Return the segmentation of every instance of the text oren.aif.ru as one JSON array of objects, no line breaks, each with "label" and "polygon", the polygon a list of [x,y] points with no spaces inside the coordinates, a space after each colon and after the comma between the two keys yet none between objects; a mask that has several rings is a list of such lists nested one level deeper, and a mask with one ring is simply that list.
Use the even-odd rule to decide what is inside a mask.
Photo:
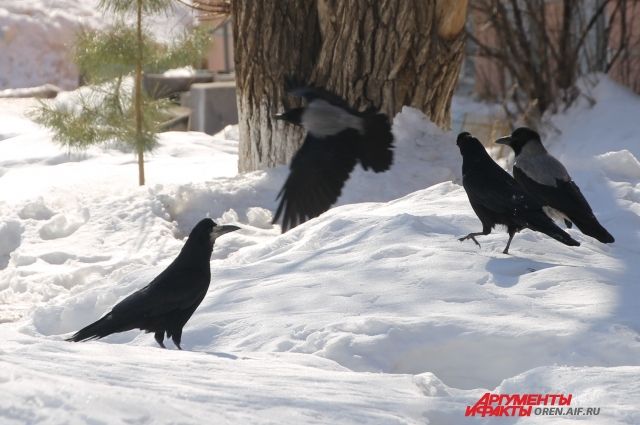
[{"label": "text oren.aif.ru", "polygon": [[592,416],[599,415],[601,408],[587,407],[571,407],[573,394],[498,394],[486,393],[472,406],[467,406],[464,416],[530,416],[534,415],[541,416],[573,416],[577,415],[586,416]]}]

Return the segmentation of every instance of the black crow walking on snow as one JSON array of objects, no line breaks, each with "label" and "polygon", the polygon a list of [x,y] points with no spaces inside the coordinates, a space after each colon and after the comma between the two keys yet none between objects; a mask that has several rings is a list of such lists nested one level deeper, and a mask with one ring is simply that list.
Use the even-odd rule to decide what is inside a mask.
[{"label": "black crow walking on snow", "polygon": [[322,89],[311,87],[291,87],[289,93],[304,98],[308,106],[291,109],[275,117],[292,124],[303,126],[306,131],[306,136],[302,145],[295,154],[290,165],[290,173],[278,196],[280,200],[273,222],[276,223],[282,216],[282,228],[284,232],[326,211],[336,202],[340,195],[345,182],[358,162],[366,170],[370,169],[377,173],[386,171],[390,168],[393,158],[392,145],[394,141],[388,116],[371,109],[364,112],[359,112],[350,107],[343,99]]},{"label": "black crow walking on snow", "polygon": [[545,211],[552,218],[558,217],[563,219],[569,228],[573,222],[585,234],[594,238],[603,243],[614,243],[614,237],[599,223],[587,201],[576,184],[571,178],[566,169],[556,158],[549,154],[541,142],[539,134],[533,130],[525,127],[517,128],[510,136],[499,139],[495,143],[503,144],[511,147],[515,153],[515,162],[513,168],[513,175],[516,181],[532,196],[544,206]]},{"label": "black crow walking on snow", "polygon": [[174,261],[148,285],[130,295],[117,304],[104,317],[82,329],[67,340],[76,342],[102,338],[108,335],[138,328],[147,332],[155,332],[155,340],[164,349],[164,337],[172,338],[175,345],[180,349],[182,329],[206,295],[210,282],[210,259],[216,238],[226,233],[238,230],[237,226],[227,225],[218,226],[209,218],[200,221],[192,230],[184,246]]},{"label": "black crow walking on snow", "polygon": [[457,144],[461,152],[463,159],[462,171],[463,175],[463,186],[467,194],[472,207],[482,224],[483,228],[481,232],[471,233],[458,240],[462,241],[470,239],[480,246],[475,237],[481,235],[488,235],[496,224],[506,225],[509,236],[509,240],[503,252],[507,254],[512,240],[516,232],[526,228],[543,233],[567,245],[578,246],[579,242],[575,241],[571,236],[558,227],[542,210],[542,205],[526,193],[509,174],[493,161],[481,143],[467,132],[462,132],[457,139]]}]

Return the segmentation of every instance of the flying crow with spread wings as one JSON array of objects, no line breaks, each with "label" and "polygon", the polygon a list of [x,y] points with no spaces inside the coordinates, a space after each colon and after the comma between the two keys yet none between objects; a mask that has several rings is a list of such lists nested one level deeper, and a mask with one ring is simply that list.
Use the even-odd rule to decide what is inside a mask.
[{"label": "flying crow with spread wings", "polygon": [[493,161],[481,143],[467,132],[462,132],[457,139],[457,144],[461,152],[463,159],[462,171],[463,175],[463,185],[473,209],[483,225],[483,231],[471,233],[458,240],[462,241],[470,239],[480,246],[475,237],[481,235],[488,235],[496,224],[506,225],[509,236],[509,240],[503,252],[507,255],[514,234],[525,228],[543,233],[569,246],[579,246],[580,244],[555,224],[544,212],[541,205],[532,197],[527,194],[509,174]]},{"label": "flying crow with spread wings", "polygon": [[228,225],[219,226],[208,218],[200,221],[192,230],[184,246],[174,261],[148,285],[130,295],[114,306],[110,312],[97,321],[80,330],[67,340],[75,342],[102,338],[108,335],[138,328],[147,332],[155,332],[155,339],[161,347],[165,349],[164,340],[165,336],[172,339],[175,345],[180,349],[182,329],[206,295],[210,282],[210,260],[214,243],[218,236],[240,229],[236,226]]},{"label": "flying crow with spread wings", "polygon": [[338,199],[345,183],[358,162],[366,170],[370,169],[377,173],[386,171],[390,168],[393,158],[393,137],[389,120],[387,116],[372,109],[363,112],[359,112],[350,107],[343,99],[322,89],[313,87],[296,87],[289,90],[290,94],[304,98],[307,103],[306,107],[293,108],[275,116],[281,120],[304,127],[306,134],[303,144],[295,154],[290,165],[290,173],[278,196],[279,202],[273,222],[277,223],[282,216],[282,228],[284,232],[328,210]]},{"label": "flying crow with spread wings", "polygon": [[603,243],[614,243],[614,238],[597,220],[590,206],[577,185],[571,178],[563,164],[547,152],[541,141],[539,134],[530,128],[522,127],[515,130],[511,135],[498,139],[496,143],[510,146],[515,152],[515,162],[513,168],[513,176],[526,192],[544,206],[545,210],[549,216],[562,218],[570,228],[573,222],[583,233],[594,238]]}]

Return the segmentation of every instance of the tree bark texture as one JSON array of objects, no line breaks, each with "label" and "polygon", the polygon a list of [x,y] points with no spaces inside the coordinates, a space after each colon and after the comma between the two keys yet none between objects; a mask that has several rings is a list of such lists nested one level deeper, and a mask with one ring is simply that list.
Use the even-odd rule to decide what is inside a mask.
[{"label": "tree bark texture", "polygon": [[450,119],[450,105],[463,57],[464,37],[462,33],[464,20],[451,32],[451,16],[458,12],[466,13],[466,3],[457,1],[393,0],[317,0],[321,4],[319,18],[323,43],[313,77],[315,83],[346,98],[349,103],[359,109],[371,106],[378,108],[391,117],[400,111],[403,105],[412,106],[422,111],[439,126],[448,126]]},{"label": "tree bark texture", "polygon": [[233,10],[236,59],[236,71],[240,125],[240,172],[287,163],[303,140],[300,130],[272,122],[271,116],[286,106],[290,106],[291,99],[283,98],[284,76],[289,76],[329,90],[344,98],[356,109],[363,110],[372,105],[392,117],[406,104],[422,111],[439,126],[448,127],[450,120],[450,104],[462,62],[464,45],[464,25],[468,0],[263,0],[259,1],[235,0]]},{"label": "tree bark texture", "polygon": [[301,143],[303,136],[302,129],[274,120],[272,116],[288,107],[300,106],[285,93],[284,77],[294,77],[302,81],[309,81],[320,42],[315,0],[233,0],[232,8],[235,54],[236,84],[240,139],[239,154],[239,168],[241,172],[261,169],[288,162]]}]

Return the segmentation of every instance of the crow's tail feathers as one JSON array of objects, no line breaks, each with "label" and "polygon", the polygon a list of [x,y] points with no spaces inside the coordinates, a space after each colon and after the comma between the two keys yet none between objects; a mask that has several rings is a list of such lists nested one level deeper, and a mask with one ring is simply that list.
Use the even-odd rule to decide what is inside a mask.
[{"label": "crow's tail feathers", "polygon": [[99,339],[118,331],[112,320],[111,312],[102,318],[80,330],[71,337],[66,339],[66,341],[77,342],[88,340]]},{"label": "crow's tail feathers", "polygon": [[382,172],[386,171],[391,167],[393,160],[393,135],[391,131],[391,125],[388,118],[385,114],[369,112],[364,115],[364,135],[361,142],[360,151],[360,160],[363,168],[366,170],[370,168],[375,172]]},{"label": "crow's tail feathers", "polygon": [[544,213],[538,214],[530,214],[527,218],[529,222],[527,227],[531,229],[545,234],[568,246],[578,246],[581,244],[573,238],[559,227]]},{"label": "crow's tail feathers", "polygon": [[593,215],[588,216],[590,217],[570,217],[570,219],[578,228],[583,233],[594,238],[603,243],[613,243],[615,240],[613,236],[601,225]]}]

